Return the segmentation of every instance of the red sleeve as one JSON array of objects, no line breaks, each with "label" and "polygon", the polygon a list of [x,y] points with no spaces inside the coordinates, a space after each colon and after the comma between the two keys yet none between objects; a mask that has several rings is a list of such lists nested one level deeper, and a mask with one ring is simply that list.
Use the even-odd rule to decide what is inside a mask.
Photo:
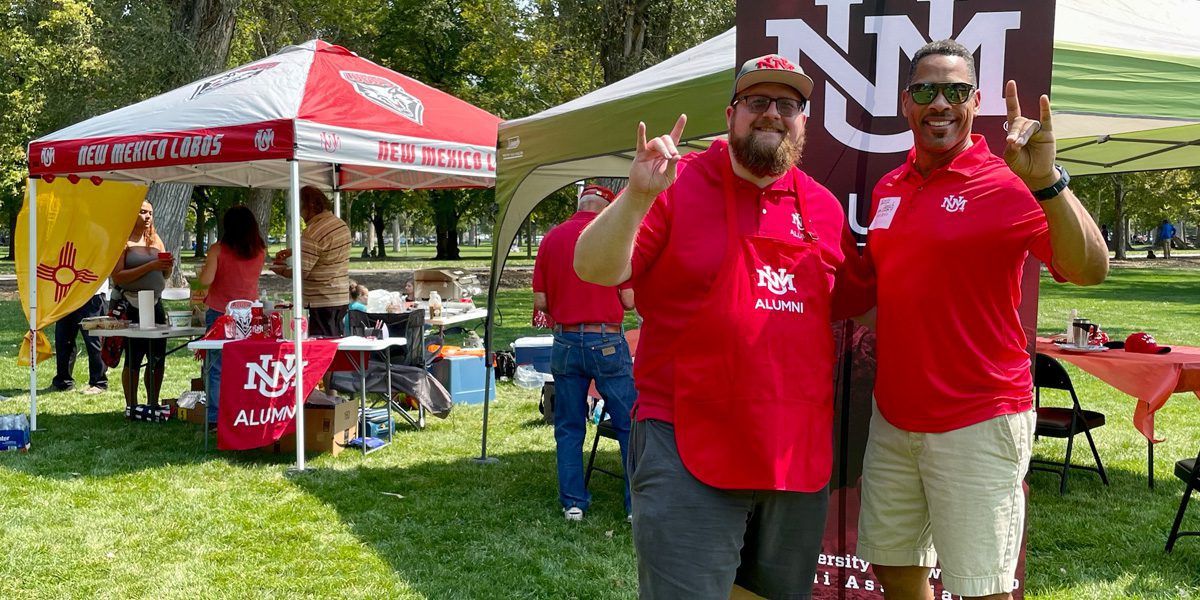
[{"label": "red sleeve", "polygon": [[661,253],[666,244],[668,238],[671,220],[670,216],[671,192],[673,188],[669,188],[657,197],[641,224],[636,235],[631,259],[632,273],[630,283],[651,268]]},{"label": "red sleeve", "polygon": [[876,305],[876,294],[874,273],[869,257],[869,248],[860,256],[855,236],[848,225],[843,228],[841,244],[844,258],[835,275],[835,283],[832,296],[831,317],[835,321],[857,316],[867,312]]},{"label": "red sleeve", "polygon": [[1043,210],[1030,193],[1024,192],[1019,205],[1019,214],[1015,221],[1017,226],[1020,230],[1023,238],[1027,240],[1026,248],[1029,252],[1046,265],[1053,278],[1060,283],[1068,281],[1055,270],[1053,264],[1053,252],[1049,227]]}]

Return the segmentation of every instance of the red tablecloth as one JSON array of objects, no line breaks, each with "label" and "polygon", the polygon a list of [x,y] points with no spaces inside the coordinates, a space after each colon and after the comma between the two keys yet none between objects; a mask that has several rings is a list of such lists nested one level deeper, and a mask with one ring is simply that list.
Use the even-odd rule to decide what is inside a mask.
[{"label": "red tablecloth", "polygon": [[1165,354],[1139,354],[1117,350],[1095,353],[1077,353],[1064,351],[1047,338],[1037,338],[1037,352],[1068,362],[1093,375],[1119,390],[1134,397],[1138,400],[1133,416],[1133,424],[1148,439],[1154,442],[1162,441],[1154,437],[1154,413],[1165,404],[1172,393],[1192,391],[1200,398],[1200,348],[1181,346],[1172,346],[1172,352]]},{"label": "red tablecloth", "polygon": [[[294,381],[297,371],[294,353],[294,342],[266,340],[240,340],[226,344],[222,350],[222,369],[220,386],[220,409],[218,413],[217,448],[224,450],[241,450],[265,446],[295,431]],[[337,351],[337,339],[316,339],[303,342],[303,397],[308,396],[331,364]]]}]

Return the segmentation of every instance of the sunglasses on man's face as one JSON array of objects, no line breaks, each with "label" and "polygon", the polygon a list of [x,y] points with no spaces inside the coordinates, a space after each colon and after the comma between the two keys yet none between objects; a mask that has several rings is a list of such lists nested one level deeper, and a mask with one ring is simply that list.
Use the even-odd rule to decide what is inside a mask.
[{"label": "sunglasses on man's face", "polygon": [[921,83],[910,85],[907,90],[914,103],[921,105],[926,105],[932,103],[940,92],[949,104],[961,104],[970,98],[975,86],[969,83],[954,82],[952,83]]},{"label": "sunglasses on man's face", "polygon": [[775,98],[759,95],[746,95],[735,100],[734,105],[740,102],[745,104],[752,113],[757,114],[765,113],[769,108],[772,102],[776,104],[776,109],[780,116],[784,118],[791,118],[803,111],[806,104],[806,100],[783,97],[779,98]]}]

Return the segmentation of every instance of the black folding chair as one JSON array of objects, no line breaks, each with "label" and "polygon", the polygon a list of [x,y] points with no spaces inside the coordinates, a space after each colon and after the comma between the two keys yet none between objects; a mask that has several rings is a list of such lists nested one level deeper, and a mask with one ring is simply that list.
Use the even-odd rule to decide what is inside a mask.
[{"label": "black folding chair", "polygon": [[[1034,384],[1035,388],[1035,405],[1037,412],[1035,435],[1067,440],[1065,458],[1062,462],[1032,459],[1030,469],[1055,473],[1060,476],[1060,495],[1066,493],[1070,469],[1086,470],[1098,473],[1104,485],[1108,485],[1108,479],[1090,431],[1105,425],[1105,415],[1099,412],[1083,410],[1068,373],[1058,361],[1049,356],[1038,353],[1035,359]],[[1071,464],[1074,437],[1082,432],[1086,437],[1095,461],[1095,467]],[[1042,388],[1068,391],[1072,400],[1072,407],[1041,407],[1041,392]]]},{"label": "black folding chair", "polygon": [[[368,393],[382,395],[390,408],[415,427],[423,429],[425,420],[425,406],[418,401],[416,417],[407,408],[394,399],[394,393],[403,390],[396,387],[402,380],[393,376],[390,388],[386,374],[395,366],[427,369],[429,362],[424,340],[424,312],[419,310],[402,313],[370,313],[351,309],[348,314],[348,323],[351,333],[362,327],[375,327],[379,322],[387,326],[389,337],[404,337],[406,341],[403,351],[371,352],[366,376]],[[359,393],[360,382],[349,373],[335,373],[331,380],[331,385],[335,390],[347,393]]]},{"label": "black folding chair", "polygon": [[1200,531],[1179,531],[1188,505],[1191,493],[1195,490],[1200,490],[1200,463],[1200,453],[1195,458],[1180,460],[1175,464],[1175,475],[1185,482],[1185,486],[1178,511],[1166,544],[1165,552],[1171,552],[1175,543],[1180,537],[1189,536],[1200,536]]},{"label": "black folding chair", "polygon": [[597,426],[589,459],[587,468],[585,472],[585,488],[587,488],[590,482],[590,478],[593,471],[598,471],[618,479],[624,479],[623,473],[614,472],[595,465],[595,461],[597,452],[599,439],[603,437],[617,441],[617,432],[613,427],[610,419],[606,413],[603,420]]}]

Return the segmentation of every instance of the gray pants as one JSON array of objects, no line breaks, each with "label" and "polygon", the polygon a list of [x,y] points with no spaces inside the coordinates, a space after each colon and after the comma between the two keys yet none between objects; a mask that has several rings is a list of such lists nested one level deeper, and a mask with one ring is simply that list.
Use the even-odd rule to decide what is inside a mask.
[{"label": "gray pants", "polygon": [[633,538],[638,557],[639,589],[641,599],[728,599],[734,583],[769,599],[809,599],[826,522],[828,488],[812,493],[718,489],[700,482],[688,472],[679,458],[673,425],[657,420],[636,421],[631,431],[629,467],[633,514]]}]

